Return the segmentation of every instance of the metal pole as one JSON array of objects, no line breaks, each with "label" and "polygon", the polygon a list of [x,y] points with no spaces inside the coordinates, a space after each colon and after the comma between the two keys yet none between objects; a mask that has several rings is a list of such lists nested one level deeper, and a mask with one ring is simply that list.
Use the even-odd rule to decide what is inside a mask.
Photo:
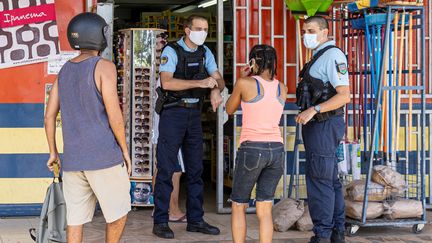
[{"label": "metal pole", "polygon": [[[217,171],[216,185],[217,187],[216,202],[217,212],[223,205],[223,187],[224,185],[223,174],[223,116],[224,108],[223,110],[223,104],[218,107],[217,116],[217,159],[216,157],[217,165],[216,167]],[[223,33],[224,23],[223,4],[223,0],[218,0],[217,4],[218,9],[217,26],[218,31],[217,34],[217,50],[218,66],[221,73],[223,74],[223,66],[224,68],[223,58],[224,38]]]},{"label": "metal pole", "polygon": [[422,127],[422,131],[421,138],[422,136],[421,147],[422,151],[421,158],[422,158],[421,165],[421,184],[422,188],[421,192],[422,194],[421,196],[423,204],[423,214],[422,219],[426,221],[425,204],[425,162],[426,154],[425,147],[426,135],[425,137],[426,117],[425,115],[426,111],[426,100],[425,93],[426,95],[426,90],[425,61],[426,63],[425,52],[426,43],[425,40],[425,13],[422,7],[420,11],[421,13],[421,50],[422,54],[421,55],[421,77],[423,88],[421,97],[422,99],[422,111],[421,115]]},{"label": "metal pole", "polygon": [[286,148],[287,138],[286,140],[287,132],[287,115],[283,115],[283,142],[284,146],[283,171],[284,171],[283,176],[283,189],[282,198],[287,198],[287,181],[286,177],[287,173],[287,159]]},{"label": "metal pole", "polygon": [[[366,175],[366,184],[365,188],[363,205],[362,216],[362,220],[361,218],[362,223],[366,223],[366,217],[368,201],[368,186],[371,180],[372,168],[374,156],[375,146],[376,145],[375,141],[378,130],[378,122],[379,124],[378,118],[379,110],[381,109],[381,105],[380,101],[382,96],[382,81],[386,72],[381,72],[381,76],[377,84],[378,86],[377,93],[377,97],[375,100],[375,111],[374,115],[375,117],[373,127],[371,142],[369,150],[369,156],[368,171]],[[390,5],[387,9],[387,16],[385,37],[384,44],[387,47],[389,41],[391,18],[391,12],[392,8]],[[381,58],[386,58],[388,52],[388,48],[384,48],[384,53]],[[382,59],[381,64],[381,70],[385,69],[384,68],[384,62]],[[368,26],[365,27],[368,28]]]},{"label": "metal pole", "polygon": [[97,8],[96,10],[97,14],[104,18],[108,25],[109,25],[109,29],[110,30],[105,33],[104,33],[107,40],[107,46],[103,52],[101,54],[102,57],[109,60],[113,60],[113,31],[114,11],[114,4],[112,3],[99,3],[97,4]]},{"label": "metal pole", "polygon": [[[428,94],[432,93],[432,4],[430,1],[428,4],[428,10],[427,10],[429,19],[428,23],[429,27],[429,34],[428,38],[429,48],[429,53],[428,58],[429,62],[428,69],[428,73],[429,79],[424,81],[427,82],[428,82],[429,86]],[[430,199],[432,199],[432,195],[430,193]],[[430,145],[429,146],[431,149],[432,147],[431,145]],[[432,202],[430,202],[431,203],[432,205]]]}]

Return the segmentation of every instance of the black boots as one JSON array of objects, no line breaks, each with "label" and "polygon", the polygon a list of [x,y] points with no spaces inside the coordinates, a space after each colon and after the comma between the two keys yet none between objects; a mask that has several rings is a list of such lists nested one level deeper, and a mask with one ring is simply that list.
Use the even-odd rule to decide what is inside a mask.
[{"label": "black boots", "polygon": [[331,243],[345,243],[345,237],[344,232],[340,232],[336,230],[333,230],[331,237]]},{"label": "black boots", "polygon": [[[217,227],[209,225],[208,223],[204,221],[199,221],[201,222],[189,223],[188,222],[187,226],[186,230],[190,232],[199,232],[204,234],[215,235],[219,235],[220,231]],[[153,234],[161,238],[169,239],[173,239],[174,238],[174,234],[167,223],[162,223],[158,224],[154,224],[153,229]]]},{"label": "black boots", "polygon": [[331,243],[331,240],[328,238],[321,238],[316,236],[312,236],[309,242],[310,243]]},{"label": "black boots", "polygon": [[169,239],[173,239],[174,238],[174,234],[172,230],[170,228],[168,224],[169,223],[161,223],[159,224],[154,224],[153,229],[153,234],[161,238]]},{"label": "black boots", "polygon": [[207,222],[203,221],[200,222],[192,223],[190,223],[188,222],[186,230],[190,232],[199,232],[205,234],[214,235],[218,235],[220,234],[220,230],[217,227],[209,225]]}]

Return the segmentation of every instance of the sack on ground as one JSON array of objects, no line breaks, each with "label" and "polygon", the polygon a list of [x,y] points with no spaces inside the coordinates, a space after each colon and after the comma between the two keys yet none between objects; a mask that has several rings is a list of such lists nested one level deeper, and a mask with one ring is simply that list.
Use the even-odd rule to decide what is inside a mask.
[{"label": "sack on ground", "polygon": [[384,205],[384,214],[385,218],[390,219],[394,219],[415,218],[420,218],[423,214],[423,208],[422,203],[421,201],[404,199],[400,199],[400,200],[389,202],[385,202]]},{"label": "sack on ground", "polygon": [[313,224],[308,207],[309,206],[305,206],[304,208],[304,212],[300,219],[296,222],[296,226],[299,231],[311,231],[313,228]]},{"label": "sack on ground", "polygon": [[[345,210],[346,216],[350,217],[351,218],[360,220],[362,217],[363,202],[356,202],[348,200],[345,200]],[[374,219],[379,217],[383,214],[384,210],[383,203],[377,202],[368,202],[368,204],[366,216],[367,219]]]},{"label": "sack on ground", "polygon": [[403,194],[403,193],[407,188],[406,183],[402,175],[388,166],[380,165],[378,165],[373,167],[372,181],[374,182],[382,185],[391,187],[391,193],[394,194],[398,195]]},{"label": "sack on ground", "polygon": [[287,231],[290,228],[302,217],[304,210],[304,201],[297,201],[290,198],[287,198],[282,200],[275,205],[272,210],[274,228],[276,231],[283,232]]},{"label": "sack on ground", "polygon": [[[348,199],[352,201],[356,201],[360,202],[364,201],[365,184],[365,180],[355,180],[350,183],[346,188],[346,194]],[[382,201],[386,199],[386,198],[390,196],[391,190],[389,187],[379,184],[372,182],[369,184],[368,191],[368,201]]]}]

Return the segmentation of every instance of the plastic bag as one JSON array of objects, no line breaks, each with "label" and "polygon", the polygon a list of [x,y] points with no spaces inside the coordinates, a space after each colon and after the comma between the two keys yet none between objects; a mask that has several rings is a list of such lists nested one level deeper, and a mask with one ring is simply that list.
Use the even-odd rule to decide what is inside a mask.
[{"label": "plastic bag", "polygon": [[379,184],[386,186],[390,186],[392,189],[392,193],[398,195],[403,193],[407,188],[406,183],[402,175],[391,168],[392,167],[382,165],[378,165],[373,167],[373,170],[372,181]]},{"label": "plastic bag", "polygon": [[313,228],[313,224],[308,207],[309,206],[305,206],[303,215],[301,217],[296,223],[296,226],[298,230],[303,231],[311,231]]},{"label": "plastic bag", "polygon": [[[360,220],[362,218],[363,202],[356,202],[348,200],[345,200],[345,210],[346,216],[347,216],[351,218]],[[374,219],[379,217],[383,214],[384,210],[383,203],[375,202],[368,202],[368,205],[366,214],[366,218],[369,219]]]},{"label": "plastic bag", "polygon": [[287,231],[290,228],[301,218],[304,212],[304,201],[298,201],[288,198],[282,200],[273,207],[272,212],[274,228],[276,231],[283,232]]},{"label": "plastic bag", "polygon": [[390,219],[394,219],[415,218],[420,218],[423,214],[423,206],[421,201],[404,199],[399,200],[390,202],[385,202],[384,205],[384,210],[385,210],[384,214],[385,218]]},{"label": "plastic bag", "polygon": [[[346,194],[348,199],[352,201],[356,201],[360,202],[364,201],[365,180],[356,180],[352,182],[346,187]],[[368,201],[382,201],[389,197],[391,192],[390,188],[376,183],[372,182],[369,184],[368,193]]]}]

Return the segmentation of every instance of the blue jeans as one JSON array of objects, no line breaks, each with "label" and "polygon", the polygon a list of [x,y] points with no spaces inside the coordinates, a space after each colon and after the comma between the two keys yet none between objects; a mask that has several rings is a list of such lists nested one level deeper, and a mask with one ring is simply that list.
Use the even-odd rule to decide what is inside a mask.
[{"label": "blue jeans", "polygon": [[178,150],[182,148],[188,190],[187,191],[187,221],[192,223],[202,221],[204,213],[202,206],[203,202],[203,181],[201,177],[203,170],[203,138],[201,122],[201,111],[198,109],[191,109],[180,107],[174,107],[163,110],[160,117],[159,128],[159,135],[156,155],[157,159],[157,168],[158,170],[156,178],[154,196],[155,203],[154,220],[154,224],[167,223],[169,219],[168,213],[171,193],[173,188],[172,181],[172,176],[174,172],[178,171]]},{"label": "blue jeans", "polygon": [[274,199],[274,195],[276,188],[283,173],[283,167],[285,152],[283,143],[277,142],[251,142],[247,141],[242,143],[237,153],[236,164],[233,181],[233,185],[231,197],[231,202],[242,203],[249,203],[251,193],[255,183],[257,184],[256,189],[256,201],[271,201]]},{"label": "blue jeans", "polygon": [[306,155],[306,182],[309,210],[314,226],[313,230],[316,236],[324,238],[328,238],[332,235],[333,228],[340,232],[345,232],[345,207],[342,189],[338,176],[338,170],[336,154],[337,147],[343,137],[345,130],[345,124],[342,116],[336,116],[322,122],[312,121],[303,126],[302,133]]}]

